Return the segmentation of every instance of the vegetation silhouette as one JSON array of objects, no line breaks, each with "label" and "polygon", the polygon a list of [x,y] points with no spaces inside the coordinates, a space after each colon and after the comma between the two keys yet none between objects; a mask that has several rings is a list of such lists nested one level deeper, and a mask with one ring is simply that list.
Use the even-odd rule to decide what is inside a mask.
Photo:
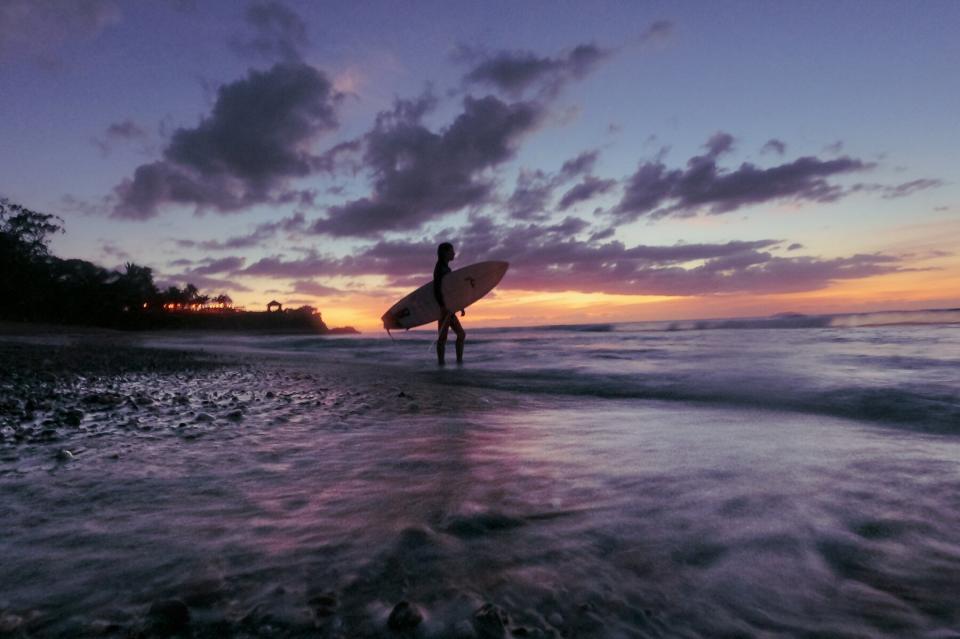
[{"label": "vegetation silhouette", "polygon": [[[33,210],[0,197],[0,320],[80,325],[127,329],[169,329],[270,330],[303,332],[356,332],[350,328],[329,330],[314,307],[308,306],[282,312],[250,312],[233,309],[231,297],[223,293],[212,298],[188,283],[181,289],[173,285],[161,291],[154,282],[152,268],[127,262],[122,271],[110,270],[82,259],[62,259],[50,253],[48,243],[51,236],[64,231],[63,218]],[[214,312],[195,312],[199,308]]]}]

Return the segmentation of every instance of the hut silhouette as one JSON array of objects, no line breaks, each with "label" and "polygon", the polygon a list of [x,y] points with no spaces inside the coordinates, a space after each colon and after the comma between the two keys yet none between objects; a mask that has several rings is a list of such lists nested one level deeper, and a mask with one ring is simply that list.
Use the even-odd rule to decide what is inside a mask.
[{"label": "hut silhouette", "polygon": [[275,300],[271,300],[267,305],[267,312],[282,312],[282,304]]}]

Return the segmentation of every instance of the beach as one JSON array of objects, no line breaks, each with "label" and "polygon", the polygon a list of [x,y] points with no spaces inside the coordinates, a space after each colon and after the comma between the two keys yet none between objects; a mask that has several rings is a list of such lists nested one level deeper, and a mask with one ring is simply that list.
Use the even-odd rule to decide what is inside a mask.
[{"label": "beach", "polygon": [[772,324],[725,331],[608,326],[472,331],[464,367],[436,368],[429,331],[386,338],[149,333],[4,333],[0,338],[0,521],[0,635],[16,637],[138,636],[245,637],[941,637],[960,636],[960,399],[957,395],[958,336],[955,325],[785,328]]}]

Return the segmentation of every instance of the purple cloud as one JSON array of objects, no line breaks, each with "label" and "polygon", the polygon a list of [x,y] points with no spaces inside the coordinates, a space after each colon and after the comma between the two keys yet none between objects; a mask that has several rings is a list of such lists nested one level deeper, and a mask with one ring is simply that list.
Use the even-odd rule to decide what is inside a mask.
[{"label": "purple cloud", "polygon": [[247,77],[221,87],[212,113],[195,128],[175,130],[162,160],[138,166],[132,179],[125,180],[115,188],[116,204],[112,216],[130,219],[148,219],[158,214],[159,207],[166,204],[196,205],[198,211],[208,208],[221,212],[234,212],[258,203],[310,200],[311,193],[284,190],[287,180],[311,174],[316,158],[305,149],[317,137],[337,126],[336,109],[341,97],[324,74],[306,64],[278,64],[266,71],[251,70]]},{"label": "purple cloud", "polygon": [[198,247],[205,250],[229,250],[261,246],[265,241],[274,237],[279,232],[296,233],[303,231],[306,226],[305,216],[301,211],[293,215],[274,222],[268,222],[257,225],[252,232],[245,235],[232,236],[222,240],[207,240],[201,241],[184,239],[176,240],[176,244],[183,248],[189,248]]},{"label": "purple cloud", "polygon": [[944,182],[938,179],[928,179],[918,179],[910,181],[897,185],[884,187],[884,192],[882,196],[885,199],[893,199],[910,196],[920,191],[943,186]]},{"label": "purple cloud", "polygon": [[219,259],[213,260],[208,260],[201,266],[195,267],[186,273],[190,275],[209,275],[219,273],[227,273],[236,271],[243,266],[246,258],[238,257],[227,257]]},{"label": "purple cloud", "polygon": [[431,131],[419,122],[426,108],[421,102],[398,101],[393,110],[379,115],[373,129],[365,136],[363,162],[373,181],[371,195],[328,208],[327,217],[316,220],[311,229],[314,233],[338,236],[375,236],[386,230],[417,228],[428,220],[487,201],[494,186],[486,171],[513,157],[520,138],[539,124],[543,111],[540,105],[530,102],[505,103],[493,96],[477,99],[467,96],[463,102],[463,110],[449,127],[438,132]]},{"label": "purple cloud", "polygon": [[322,297],[330,297],[343,295],[344,291],[334,287],[327,286],[311,280],[298,280],[293,283],[291,293],[295,293],[311,295]]},{"label": "purple cloud", "polygon": [[761,155],[768,152],[772,152],[780,156],[784,155],[786,151],[786,143],[778,139],[773,138],[769,140],[761,147],[760,151]]},{"label": "purple cloud", "polygon": [[148,136],[147,132],[141,127],[130,119],[119,122],[110,124],[101,136],[92,140],[92,141],[100,150],[103,155],[107,155],[112,150],[115,143],[121,142],[138,141],[145,141]]},{"label": "purple cloud", "polygon": [[[481,84],[492,87],[516,98],[524,94],[528,89],[537,88],[542,95],[549,96],[556,95],[567,82],[583,78],[602,61],[611,55],[611,51],[600,48],[593,44],[581,44],[557,57],[548,57],[540,56],[530,51],[502,51],[490,56],[478,56],[482,58],[465,76],[464,80],[469,83]],[[467,57],[478,57],[477,54],[468,54]]]},{"label": "purple cloud", "polygon": [[606,193],[613,189],[617,184],[616,180],[610,179],[602,179],[591,176],[588,176],[579,183],[568,190],[561,198],[557,207],[559,211],[564,211],[578,203],[589,200],[598,195]]},{"label": "purple cloud", "polygon": [[643,245],[627,246],[620,242],[581,238],[591,230],[588,221],[572,216],[554,224],[501,225],[488,216],[475,216],[466,227],[419,240],[381,240],[343,259],[312,252],[298,259],[265,258],[237,273],[304,280],[316,277],[375,275],[387,276],[392,286],[414,286],[429,280],[437,242],[453,240],[464,262],[492,259],[511,261],[511,272],[502,287],[543,291],[577,291],[637,295],[694,295],[740,293],[784,293],[822,289],[837,280],[856,279],[901,270],[900,258],[879,254],[861,254],[827,260],[811,256],[784,257],[773,252],[784,242],[774,239],[655,246]]},{"label": "purple cloud", "polygon": [[550,203],[556,189],[572,179],[591,172],[599,154],[597,149],[583,152],[564,162],[559,171],[551,174],[540,170],[521,170],[518,175],[515,190],[505,203],[512,219],[544,221],[550,217]]},{"label": "purple cloud", "polygon": [[691,215],[704,208],[711,214],[726,213],[748,205],[788,199],[796,201],[833,202],[845,194],[841,188],[829,182],[827,178],[873,168],[872,164],[846,156],[826,161],[815,157],[802,157],[790,162],[767,168],[760,168],[750,163],[744,163],[734,170],[724,170],[717,166],[717,157],[730,150],[733,140],[728,134],[716,134],[707,142],[708,154],[691,158],[684,169],[668,169],[660,160],[641,163],[637,171],[629,178],[621,202],[610,212],[620,222],[629,222],[647,214],[656,218],[671,215]]}]

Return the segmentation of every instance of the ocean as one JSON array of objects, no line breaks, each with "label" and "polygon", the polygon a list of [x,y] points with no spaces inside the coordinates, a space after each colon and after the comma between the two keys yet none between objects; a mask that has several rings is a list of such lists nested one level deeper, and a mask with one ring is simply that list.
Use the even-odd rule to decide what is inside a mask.
[{"label": "ocean", "polygon": [[[901,313],[511,328],[468,329],[464,366],[436,367],[432,331],[334,337],[152,334],[150,344],[229,354],[243,363],[205,373],[128,375],[79,381],[83,393],[108,390],[138,405],[85,413],[82,425],[53,442],[3,443],[0,447],[0,616],[15,617],[24,636],[70,636],[150,630],[157,601],[176,599],[189,609],[192,636],[471,637],[960,637],[960,310]],[[398,627],[397,604],[416,612]]]}]

